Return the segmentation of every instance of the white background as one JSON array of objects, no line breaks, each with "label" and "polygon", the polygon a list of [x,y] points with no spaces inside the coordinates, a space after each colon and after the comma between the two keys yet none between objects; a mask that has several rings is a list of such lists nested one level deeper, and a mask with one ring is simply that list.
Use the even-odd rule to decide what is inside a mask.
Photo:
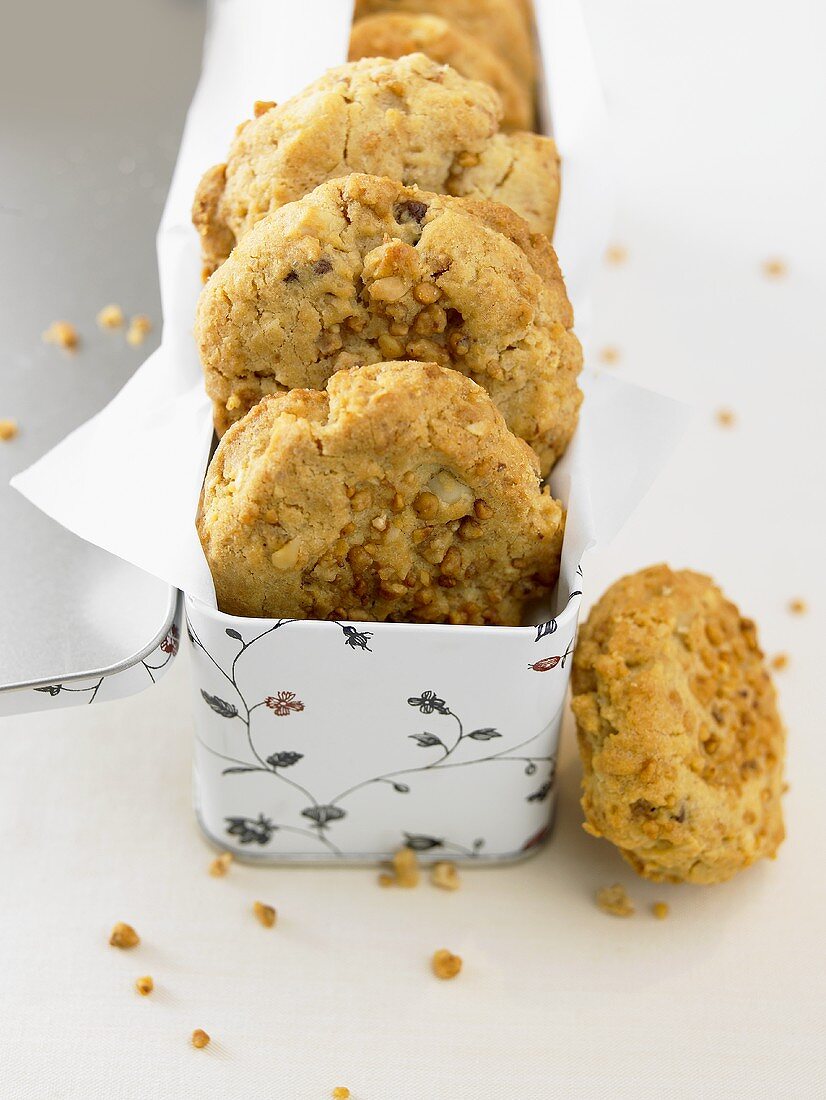
[{"label": "white background", "polygon": [[[697,418],[669,467],[620,537],[590,562],[591,598],[619,574],[659,560],[708,570],[759,624],[766,651],[790,653],[790,667],[778,677],[789,734],[788,841],[777,860],[718,888],[660,887],[637,880],[608,846],[582,833],[577,798],[579,772],[570,725],[566,731],[559,816],[553,842],[537,859],[515,868],[466,873],[460,893],[380,891],[370,870],[263,870],[236,866],[225,881],[205,874],[210,854],[194,826],[189,800],[190,715],[184,659],[158,688],[126,702],[6,720],[0,734],[0,1097],[322,1099],[337,1084],[348,1084],[355,1100],[541,1100],[559,1097],[812,1097],[826,1095],[824,1055],[823,689],[826,528],[823,516],[823,415],[826,369],[822,252],[826,236],[824,17],[814,2],[587,0],[586,8],[615,123],[620,196],[615,239],[629,249],[626,265],[605,268],[597,291],[597,345],[619,348],[618,373],[696,405]],[[628,922],[604,916],[592,903],[595,888],[618,880],[627,886],[639,909]],[[465,957],[459,980],[440,984],[428,973],[428,955],[445,945]],[[123,954],[106,946],[108,929],[119,918],[135,924],[145,943]],[[279,907],[279,928],[266,932],[249,914],[258,897]],[[775,255],[789,266],[785,279],[766,279],[760,265]],[[156,993],[142,1000],[130,986],[144,972],[155,976]],[[196,1026],[215,1039],[207,1051],[193,1051],[186,1040]],[[672,906],[668,921],[655,922],[647,907],[660,898]],[[793,618],[785,606],[796,595],[808,600],[809,615]],[[723,405],[735,411],[736,426],[723,430],[713,415]]]}]

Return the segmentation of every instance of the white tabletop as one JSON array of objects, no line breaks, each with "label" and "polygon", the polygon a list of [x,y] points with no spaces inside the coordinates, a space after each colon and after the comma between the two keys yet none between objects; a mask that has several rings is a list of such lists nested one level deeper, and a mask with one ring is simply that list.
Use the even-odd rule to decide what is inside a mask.
[{"label": "white tabletop", "polygon": [[[791,657],[778,679],[789,735],[788,839],[777,859],[716,888],[663,887],[638,880],[608,845],[583,834],[577,798],[579,771],[570,723],[565,730],[559,811],[553,840],[538,857],[514,868],[466,872],[460,892],[381,890],[370,870],[268,870],[236,866],[225,880],[207,876],[208,850],[193,821],[189,791],[190,715],[185,657],[156,689],[124,702],[5,720],[0,731],[0,1096],[12,1098],[190,1098],[315,1100],[346,1084],[355,1100],[538,1100],[581,1097],[812,1097],[826,1095],[824,1052],[824,922],[822,733],[826,533],[822,489],[826,346],[823,326],[826,152],[822,137],[824,15],[810,1],[654,3],[587,0],[587,11],[616,126],[620,198],[615,239],[629,252],[625,264],[605,267],[597,293],[597,346],[619,349],[612,371],[695,404],[698,417],[667,470],[617,541],[594,556],[588,573],[591,600],[617,575],[661,559],[709,571],[758,623],[766,652]],[[596,887],[624,882],[639,910],[626,921],[605,916],[592,903]],[[457,981],[439,984],[428,971],[428,956],[441,946],[462,954],[466,966]],[[134,923],[144,941],[134,952],[116,952],[106,942],[116,919]],[[256,898],[279,907],[279,927],[265,931],[249,913]],[[156,993],[140,999],[131,984],[142,973],[155,977]],[[187,1037],[198,1026],[214,1038],[206,1051],[192,1050]],[[787,266],[784,278],[768,278],[761,265],[776,257]],[[648,909],[658,899],[670,903],[670,919],[658,923]],[[727,429],[714,420],[718,408],[732,409],[737,421]],[[793,596],[807,600],[808,615],[788,614]]]}]

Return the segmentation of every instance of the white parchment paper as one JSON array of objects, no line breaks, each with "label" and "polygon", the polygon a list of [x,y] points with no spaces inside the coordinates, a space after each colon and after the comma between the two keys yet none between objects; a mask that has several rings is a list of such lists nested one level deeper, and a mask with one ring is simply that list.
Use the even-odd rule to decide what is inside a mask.
[{"label": "white parchment paper", "polygon": [[[195,307],[201,287],[200,245],[190,220],[191,201],[202,172],[224,158],[238,122],[250,116],[255,99],[283,101],[345,59],[352,5],[346,0],[303,0],[295,6],[264,0],[212,0],[200,83],[190,108],[176,168],[158,236],[158,254],[163,312],[162,344],[111,403],[12,481],[12,485],[43,511],[81,537],[214,606],[214,589],[193,523],[212,436],[211,413],[192,336]],[[611,216],[610,174],[605,161],[607,119],[578,0],[536,0],[538,35],[546,77],[549,123],[563,159],[563,186],[555,242],[588,358],[589,285],[605,247]],[[561,582],[562,591],[574,586],[574,571],[587,547],[614,535],[656,476],[685,422],[685,411],[674,402],[602,374],[586,371],[582,381],[586,396],[576,440],[553,474],[552,487],[569,509]]]}]

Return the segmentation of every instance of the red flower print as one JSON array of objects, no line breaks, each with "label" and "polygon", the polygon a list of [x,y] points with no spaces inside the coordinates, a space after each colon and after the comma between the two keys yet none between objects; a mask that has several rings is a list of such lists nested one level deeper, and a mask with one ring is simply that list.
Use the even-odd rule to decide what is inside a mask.
[{"label": "red flower print", "polygon": [[276,716],[289,716],[292,712],[300,712],[304,710],[304,704],[300,700],[296,699],[295,693],[286,691],[278,691],[275,696],[268,697],[265,701],[267,707],[271,709]]},{"label": "red flower print", "polygon": [[177,654],[179,646],[179,632],[177,626],[173,625],[171,629],[159,646],[161,651],[173,657]]}]

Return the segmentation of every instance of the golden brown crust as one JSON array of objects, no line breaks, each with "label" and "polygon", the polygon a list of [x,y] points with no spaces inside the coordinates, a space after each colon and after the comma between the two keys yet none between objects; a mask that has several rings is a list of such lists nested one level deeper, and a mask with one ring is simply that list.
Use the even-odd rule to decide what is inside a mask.
[{"label": "golden brown crust", "polygon": [[396,59],[411,53],[423,53],[435,62],[449,65],[464,77],[489,84],[499,93],[503,107],[502,127],[506,130],[531,130],[535,123],[532,97],[524,83],[517,78],[509,66],[484,42],[461,31],[447,20],[430,14],[414,14],[402,12],[386,12],[365,17],[354,24],[350,38],[349,60],[353,61],[368,57],[384,57]]},{"label": "golden brown crust", "polygon": [[584,768],[582,803],[588,832],[612,841],[638,873],[658,881],[707,883],[722,882],[760,858],[773,857],[784,836],[781,800],[785,733],[753,623],[743,618],[709,578],[689,571],[675,572],[661,564],[620,580],[609,589],[592,611],[577,643],[573,674],[573,704]]},{"label": "golden brown crust", "polygon": [[536,69],[531,26],[524,0],[516,3],[512,0],[355,0],[355,21],[370,15],[387,12],[426,13],[444,18],[463,31],[484,43],[506,62],[515,75],[532,95],[536,77]]},{"label": "golden brown crust", "polygon": [[381,363],[338,372],[323,392],[299,390],[263,400],[224,436],[209,467],[198,517],[198,530],[215,583],[219,606],[226,613],[255,616],[518,625],[526,601],[548,593],[557,579],[564,522],[562,506],[539,486],[538,462],[530,448],[511,434],[486,392],[459,373],[429,363]]},{"label": "golden brown crust", "polygon": [[503,200],[527,219],[533,230],[552,235],[559,194],[559,169],[555,143],[549,138],[524,133],[500,134],[498,130],[503,104],[491,86],[468,79],[418,53],[397,59],[368,58],[333,69],[293,99],[267,110],[240,126],[225,163],[208,170],[197,191],[192,217],[201,237],[206,274],[210,273],[227,257],[237,241],[267,214],[309,193],[321,183],[356,171],[386,176],[436,192]]},{"label": "golden brown crust", "polygon": [[325,183],[309,196],[272,214],[248,234],[203,290],[197,311],[196,334],[219,435],[264,395],[298,387],[321,389],[335,371],[354,365],[404,357],[448,365],[472,378],[490,392],[512,431],[537,449],[544,475],[564,451],[575,429],[581,397],[577,382],[582,360],[581,347],[571,329],[573,316],[551,245],[504,206],[432,194],[376,177],[352,176]]}]

